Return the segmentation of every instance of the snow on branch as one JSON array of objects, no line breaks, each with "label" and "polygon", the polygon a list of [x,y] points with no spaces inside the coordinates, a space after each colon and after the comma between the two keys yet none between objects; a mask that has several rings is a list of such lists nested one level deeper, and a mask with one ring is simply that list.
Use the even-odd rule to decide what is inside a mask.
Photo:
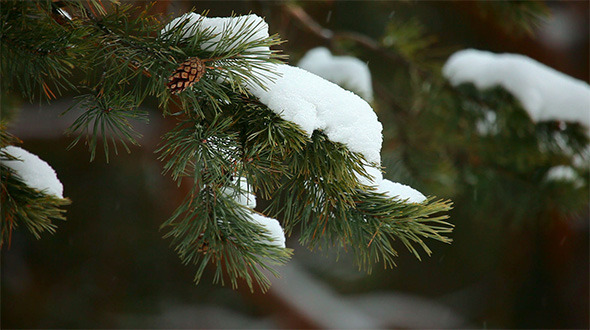
[{"label": "snow on branch", "polygon": [[286,120],[296,123],[310,136],[316,129],[326,134],[331,141],[345,144],[351,151],[363,154],[368,161],[374,163],[380,163],[380,152],[382,141],[382,126],[373,110],[368,103],[353,93],[345,90],[337,85],[302,69],[284,64],[276,64],[273,69],[280,74],[279,78],[265,86],[266,90],[258,86],[250,86],[249,90],[263,103]]},{"label": "snow on branch", "polygon": [[[216,51],[227,52],[243,44],[254,43],[269,38],[268,25],[264,20],[255,14],[233,17],[205,17],[195,13],[187,13],[174,19],[162,29],[161,35],[165,38],[177,29],[183,29],[182,38],[187,39],[200,37],[204,39],[202,48],[215,54]],[[233,198],[239,204],[247,208],[250,221],[264,228],[269,234],[270,242],[265,242],[285,249],[285,236],[282,228],[277,220],[263,216],[253,210],[256,206],[256,199],[246,178],[240,177],[234,180],[235,189],[231,187],[225,188],[224,193]],[[253,58],[261,55],[267,58],[271,55],[269,47],[260,46],[247,48],[248,54],[242,56],[247,57],[253,54]]]},{"label": "snow on branch", "polygon": [[[284,119],[296,123],[311,137],[314,130],[319,130],[326,134],[331,141],[342,143],[352,151],[362,154],[366,160],[378,166],[382,163],[380,153],[382,145],[382,126],[370,105],[357,95],[305,70],[285,64],[274,64],[276,72],[280,73],[280,77],[268,84],[264,88],[251,84],[249,89],[259,100]],[[363,184],[376,187],[378,191],[400,199],[415,203],[423,202],[426,198],[419,192],[410,187],[383,179],[381,171],[373,167],[366,166],[366,170],[373,178],[372,182],[359,178]]]},{"label": "snow on branch", "polygon": [[268,233],[271,240],[265,243],[279,247],[285,248],[285,237],[284,232],[278,220],[267,217],[252,210],[256,207],[256,197],[253,192],[245,177],[238,177],[231,181],[240,189],[235,189],[232,187],[225,188],[223,192],[228,196],[230,196],[239,204],[250,209],[249,211],[250,221],[264,228]]},{"label": "snow on branch", "polygon": [[[181,35],[185,40],[195,36],[200,36],[206,39],[203,43],[203,50],[210,51],[214,51],[218,49],[227,50],[235,48],[241,44],[262,40],[269,38],[268,27],[267,23],[260,17],[254,14],[232,17],[207,17],[191,12],[178,17],[169,22],[161,31],[161,35],[166,36],[177,29],[183,29],[185,32]],[[270,47],[256,47],[249,50],[253,52],[270,54]],[[230,40],[224,44],[223,40]]]},{"label": "snow on branch", "polygon": [[267,23],[260,17],[254,14],[242,16],[220,17],[207,17],[191,12],[174,19],[160,31],[160,37],[164,40],[171,40],[175,43],[186,43],[198,48],[200,55],[208,58],[202,58],[203,62],[217,63],[210,67],[204,66],[209,69],[214,68],[219,69],[216,80],[217,84],[228,83],[242,92],[244,81],[249,79],[251,83],[263,85],[272,77],[262,74],[253,79],[252,71],[264,72],[272,76],[272,73],[268,67],[269,62],[275,61],[281,56],[275,51],[271,51],[269,46],[281,43],[277,35],[269,35],[269,29]]},{"label": "snow on branch", "polygon": [[[282,118],[299,125],[310,137],[315,130],[323,131],[331,141],[342,143],[352,151],[362,154],[368,162],[375,166],[380,166],[381,162],[380,152],[382,145],[382,126],[370,105],[359,96],[333,83],[305,70],[285,64],[270,63],[263,69],[252,68],[252,82],[247,85],[247,89],[263,103]],[[250,15],[237,17],[213,18],[204,17],[194,13],[188,13],[170,22],[162,31],[164,33],[175,27],[185,29],[184,37],[198,36],[199,29],[205,29],[214,36],[233,35],[246,24],[256,28],[256,33],[249,34],[253,37],[262,38],[268,36],[268,25],[263,19],[255,15]],[[381,171],[374,167],[367,166],[366,170],[374,178],[370,182],[359,175],[359,180],[364,184],[375,187],[377,191],[413,203],[420,203],[427,199],[424,195],[410,187],[383,179]],[[265,78],[268,72],[278,73],[279,77],[272,79]],[[268,81],[264,86],[253,82],[257,80]],[[215,51],[215,44],[211,44],[212,49],[207,49]],[[186,22],[181,26],[177,26],[180,22]]]},{"label": "snow on branch", "polygon": [[23,181],[26,185],[41,192],[63,199],[63,185],[59,180],[54,170],[49,164],[42,160],[37,156],[19,147],[13,146],[8,146],[0,150],[8,155],[16,159],[2,159],[1,163],[14,171]]},{"label": "snow on branch", "polygon": [[298,63],[298,67],[315,74],[344,88],[356,93],[368,102],[372,102],[373,96],[371,74],[367,64],[357,58],[350,56],[334,56],[326,47],[317,47],[310,50],[302,57]]},{"label": "snow on branch", "polygon": [[550,168],[545,175],[545,179],[548,181],[567,182],[572,182],[575,186],[579,187],[583,187],[583,180],[581,176],[575,171],[573,167],[564,165],[555,166]]},{"label": "snow on branch", "polygon": [[580,80],[571,77],[555,70],[526,56],[515,54],[496,54],[486,51],[467,49],[454,53],[447,61],[443,68],[443,75],[455,86],[465,83],[473,83],[477,89],[483,90],[497,86],[501,86],[516,97],[530,116],[534,122],[558,120],[569,122],[579,122],[587,127],[590,135],[590,85]]}]

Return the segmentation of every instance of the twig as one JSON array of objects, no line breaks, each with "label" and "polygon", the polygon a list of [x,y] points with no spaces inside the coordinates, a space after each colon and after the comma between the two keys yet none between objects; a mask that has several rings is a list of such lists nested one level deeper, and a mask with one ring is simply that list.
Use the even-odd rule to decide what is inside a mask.
[{"label": "twig", "polygon": [[292,16],[311,32],[324,39],[330,41],[334,36],[334,32],[328,29],[324,28],[309,16],[301,7],[290,4],[283,6],[291,16]]},{"label": "twig", "polygon": [[289,14],[294,18],[307,30],[317,36],[331,43],[341,40],[347,40],[352,41],[363,47],[379,54],[391,60],[402,64],[407,67],[411,66],[411,63],[401,56],[381,46],[378,42],[367,36],[356,32],[340,31],[333,31],[323,27],[318,23],[306,12],[301,7],[287,3],[284,7],[288,14]]}]

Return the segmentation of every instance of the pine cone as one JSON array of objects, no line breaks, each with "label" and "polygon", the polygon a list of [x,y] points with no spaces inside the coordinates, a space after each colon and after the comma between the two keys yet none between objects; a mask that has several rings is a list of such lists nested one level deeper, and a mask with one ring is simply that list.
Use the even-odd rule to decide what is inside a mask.
[{"label": "pine cone", "polygon": [[167,86],[170,89],[172,94],[176,94],[183,91],[194,84],[195,82],[199,81],[205,72],[205,67],[202,60],[197,57],[191,57],[181,64],[170,77]]}]

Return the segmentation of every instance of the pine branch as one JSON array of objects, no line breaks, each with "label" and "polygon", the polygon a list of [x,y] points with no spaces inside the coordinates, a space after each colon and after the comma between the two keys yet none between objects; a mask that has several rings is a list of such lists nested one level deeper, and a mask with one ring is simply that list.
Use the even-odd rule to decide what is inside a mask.
[{"label": "pine branch", "polygon": [[[59,35],[58,31],[68,36],[61,53],[53,57],[33,52],[31,61],[23,61],[20,53],[8,53],[2,63],[7,67],[5,78],[14,77],[25,92],[31,91],[34,84],[39,83],[47,95],[54,97],[54,89],[38,78],[39,73],[29,74],[30,66],[27,62],[38,63],[42,76],[50,76],[47,80],[59,85],[63,89],[90,90],[89,96],[82,98],[77,105],[83,107],[85,112],[68,131],[72,133],[91,133],[87,139],[92,159],[94,159],[99,133],[110,131],[115,138],[110,144],[116,148],[116,139],[128,150],[126,143],[137,144],[137,136],[130,129],[126,119],[140,116],[136,110],[147,97],[158,97],[161,105],[166,109],[170,101],[180,104],[183,109],[194,109],[198,98],[207,98],[215,109],[219,109],[220,103],[229,99],[227,90],[216,82],[221,79],[229,83],[232,89],[242,92],[246,81],[256,84],[264,84],[263,78],[252,79],[251,71],[268,72],[265,63],[275,62],[280,56],[274,52],[268,54],[255,50],[282,42],[275,36],[241,42],[255,31],[257,27],[247,23],[238,28],[240,33],[221,37],[223,42],[213,51],[207,51],[204,45],[216,36],[212,31],[204,31],[190,41],[185,40],[178,29],[158,36],[162,26],[155,18],[146,14],[148,9],[131,19],[132,6],[117,6],[115,11],[107,13],[91,4],[89,9],[77,4],[69,4],[65,6],[75,18],[65,26],[58,24],[47,13],[46,24],[53,29],[43,33],[49,36]],[[165,83],[176,66],[185,59],[193,56],[209,59],[210,68],[200,83],[200,90],[182,94],[179,99],[171,99]],[[24,26],[41,23],[27,21],[29,14],[12,18],[14,12],[7,10],[4,14]],[[65,77],[76,71],[86,73],[81,86],[77,86]],[[109,155],[108,135],[103,134],[103,148],[108,161]],[[15,3],[28,13],[33,6]],[[12,35],[5,31],[2,35],[3,42],[10,39]],[[23,31],[13,31],[8,27],[7,31],[19,35]],[[38,28],[29,30],[31,37]],[[48,68],[53,71],[48,74],[42,72]],[[77,144],[80,135],[71,145]],[[61,62],[69,64],[65,69]]]},{"label": "pine branch", "polygon": [[[0,181],[1,223],[0,249],[6,243],[10,246],[12,234],[13,230],[20,226],[25,226],[38,240],[43,232],[54,233],[57,226],[54,222],[58,220],[65,220],[64,211],[62,207],[71,203],[69,199],[61,199],[43,193],[29,187],[9,168],[0,163]],[[0,159],[5,160],[14,159],[1,150],[0,153]]]},{"label": "pine branch", "polygon": [[[108,160],[109,149],[138,143],[138,136],[130,126],[129,120],[144,117],[138,108],[147,99],[157,100],[165,113],[178,118],[178,125],[165,135],[158,151],[166,172],[179,184],[186,178],[194,184],[185,200],[162,226],[183,262],[197,265],[195,281],[199,282],[208,264],[214,266],[215,281],[224,282],[227,277],[234,288],[242,278],[252,290],[255,284],[265,290],[270,283],[261,270],[273,271],[270,265],[286,263],[292,251],[277,245],[277,238],[257,220],[261,215],[238,199],[255,193],[271,200],[271,205],[264,214],[282,218],[290,233],[298,225],[301,229],[301,242],[312,248],[335,246],[354,250],[356,263],[369,271],[374,262],[382,260],[386,266],[394,265],[393,257],[397,255],[392,241],[397,239],[419,258],[418,248],[431,254],[423,239],[451,242],[446,236],[452,229],[441,213],[450,210],[450,202],[431,199],[419,204],[408,203],[377,193],[375,188],[361,185],[362,176],[372,181],[367,172],[368,163],[361,154],[351,152],[345,145],[332,142],[319,130],[310,137],[293,123],[286,121],[248,94],[247,86],[257,85],[262,88],[276,77],[269,64],[278,63],[282,56],[268,48],[282,43],[277,35],[257,38],[258,23],[246,21],[220,31],[203,27],[187,18],[177,20],[175,26],[162,29],[162,24],[144,11],[134,17],[129,6],[114,6],[112,10],[105,10],[99,1],[86,6],[69,3],[67,7],[73,18],[65,24],[51,23],[69,32],[80,29],[86,33],[67,42],[84,46],[71,48],[68,57],[78,59],[71,70],[84,76],[73,84],[75,88],[87,92],[78,98],[77,107],[83,111],[68,132],[79,134],[72,146],[85,137],[93,159],[100,140]],[[186,63],[203,63],[205,71],[192,81],[172,91],[167,86],[170,77]],[[172,104],[179,107],[179,112],[171,114],[168,107]],[[243,178],[250,186],[247,192],[241,184]]]},{"label": "pine branch", "polygon": [[[165,161],[164,172],[170,172],[173,178],[180,183],[181,178],[187,176],[193,179],[194,187],[185,201],[162,227],[170,229],[165,237],[173,237],[172,242],[184,263],[193,263],[198,266],[195,281],[199,282],[207,264],[211,263],[216,267],[215,280],[223,282],[223,272],[229,275],[233,287],[237,286],[237,279],[243,278],[251,289],[256,282],[264,292],[270,283],[260,269],[266,269],[274,273],[269,264],[280,264],[286,262],[291,253],[289,249],[280,248],[267,244],[270,239],[262,228],[248,220],[248,211],[234,201],[232,195],[228,195],[226,191],[233,191],[234,195],[244,193],[239,186],[232,184],[232,178],[236,176],[251,177],[253,182],[265,181],[267,194],[278,185],[278,181],[264,180],[272,176],[266,171],[282,161],[280,152],[272,155],[267,152],[258,154],[256,160],[246,161],[252,153],[249,149],[247,141],[255,140],[258,134],[241,136],[245,132],[237,129],[241,123],[230,115],[235,109],[235,105],[228,105],[232,110],[227,113],[217,115],[210,121],[203,119],[186,119],[165,136],[165,144],[159,148],[160,159]],[[266,160],[258,161],[265,156],[269,156]],[[280,173],[278,169],[273,172]]]},{"label": "pine branch", "polygon": [[134,145],[139,145],[137,140],[142,136],[134,131],[128,119],[134,119],[147,121],[147,113],[136,108],[132,95],[128,94],[120,96],[115,93],[108,93],[101,96],[90,94],[79,96],[75,104],[70,107],[67,111],[74,109],[83,109],[84,113],[79,117],[65,133],[78,135],[67,148],[72,148],[80,141],[82,137],[86,137],[86,142],[90,152],[90,161],[94,159],[99,137],[102,137],[102,143],[107,163],[109,160],[109,144],[113,147],[115,154],[118,154],[117,141],[121,143],[125,150],[129,153],[130,151],[127,143]]},{"label": "pine branch", "polygon": [[233,288],[238,287],[238,279],[244,279],[252,291],[254,282],[265,292],[271,283],[261,270],[270,271],[274,276],[278,275],[269,265],[286,263],[291,254],[291,250],[278,247],[268,243],[271,239],[263,228],[248,220],[249,216],[246,210],[232,199],[226,196],[222,190],[211,185],[206,185],[199,191],[193,190],[182,205],[176,210],[170,219],[163,224],[161,228],[169,228],[168,233],[163,237],[173,237],[172,242],[181,259],[186,264],[192,263],[198,266],[194,281],[199,282],[205,270],[205,266],[211,263],[215,266],[215,274],[214,281],[224,283],[224,274],[228,275]]},{"label": "pine branch", "polygon": [[[504,219],[512,225],[525,226],[533,223],[552,221],[548,214],[559,214],[563,216],[582,212],[587,206],[587,169],[575,165],[575,158],[587,159],[584,155],[590,142],[585,129],[579,124],[553,122],[535,123],[517,100],[500,87],[480,92],[471,83],[454,87],[443,81],[416,92],[413,98],[419,105],[406,125],[397,127],[411,137],[403,143],[409,151],[401,161],[412,169],[412,175],[422,182],[428,182],[431,189],[446,190],[456,203],[461,205],[464,213],[488,219]],[[572,181],[559,183],[547,181],[548,170],[559,165],[571,166],[581,180],[576,186]],[[474,197],[484,193],[488,197],[479,199],[472,205]],[[488,120],[489,113],[493,113],[493,121]]]},{"label": "pine branch", "polygon": [[289,166],[288,171],[294,174],[278,188],[267,211],[274,216],[282,216],[287,232],[291,232],[297,224],[301,227],[301,243],[312,248],[326,249],[333,246],[345,249],[353,248],[357,264],[362,268],[369,270],[374,262],[382,260],[386,266],[395,265],[392,258],[398,254],[391,244],[391,240],[400,239],[407,248],[419,258],[419,254],[413,244],[419,245],[429,256],[430,251],[421,238],[431,238],[444,242],[451,242],[444,235],[452,231],[452,225],[443,221],[446,217],[430,217],[431,215],[449,210],[451,204],[447,201],[429,201],[423,204],[408,204],[374,192],[371,188],[361,185],[358,181],[357,172],[366,175],[363,166],[366,162],[361,155],[352,153],[341,144],[331,142],[321,133],[315,133],[310,141],[301,152],[296,152],[287,162]]},{"label": "pine branch", "polygon": [[31,100],[38,97],[49,99],[54,99],[64,90],[75,88],[69,79],[73,73],[73,69],[82,58],[78,56],[86,51],[87,45],[84,41],[89,31],[85,29],[68,29],[56,22],[50,14],[52,8],[49,1],[41,1],[36,4],[18,1],[6,1],[0,9],[0,16],[3,23],[0,29],[0,41],[3,49],[1,65],[2,75],[2,89],[21,92],[27,98]]}]

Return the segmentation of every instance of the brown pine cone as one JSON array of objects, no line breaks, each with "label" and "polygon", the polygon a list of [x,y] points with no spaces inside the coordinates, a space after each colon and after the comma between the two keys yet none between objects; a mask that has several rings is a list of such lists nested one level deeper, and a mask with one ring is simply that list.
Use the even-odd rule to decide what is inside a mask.
[{"label": "brown pine cone", "polygon": [[181,64],[170,77],[167,86],[171,91],[172,94],[177,94],[183,91],[194,84],[196,82],[200,80],[205,72],[205,66],[202,60],[197,57],[191,57]]}]

